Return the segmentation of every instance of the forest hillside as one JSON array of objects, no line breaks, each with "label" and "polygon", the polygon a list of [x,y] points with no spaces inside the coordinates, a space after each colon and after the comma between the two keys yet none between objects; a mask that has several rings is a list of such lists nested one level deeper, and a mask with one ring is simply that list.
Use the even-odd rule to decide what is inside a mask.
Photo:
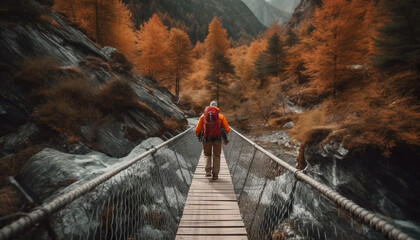
[{"label": "forest hillside", "polygon": [[209,22],[216,16],[224,22],[228,35],[233,41],[244,40],[248,40],[255,36],[266,28],[262,24],[245,4],[240,0],[225,0],[221,1],[215,0],[200,1],[188,0],[179,0],[175,1],[157,0],[146,1],[134,0],[123,0],[131,11],[133,21],[136,27],[147,21],[156,12],[164,24],[170,28],[179,28],[186,32],[189,36],[192,43],[201,42],[205,39]]}]

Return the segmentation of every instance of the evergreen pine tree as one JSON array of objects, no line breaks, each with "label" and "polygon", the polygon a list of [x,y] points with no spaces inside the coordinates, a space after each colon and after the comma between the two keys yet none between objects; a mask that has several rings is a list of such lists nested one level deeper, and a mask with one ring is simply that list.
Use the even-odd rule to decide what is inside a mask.
[{"label": "evergreen pine tree", "polygon": [[277,76],[284,71],[285,65],[285,55],[283,49],[283,45],[278,34],[276,32],[269,38],[266,50],[260,53],[255,63],[255,78],[260,81],[259,87],[261,88],[264,86],[265,80],[267,76]]}]

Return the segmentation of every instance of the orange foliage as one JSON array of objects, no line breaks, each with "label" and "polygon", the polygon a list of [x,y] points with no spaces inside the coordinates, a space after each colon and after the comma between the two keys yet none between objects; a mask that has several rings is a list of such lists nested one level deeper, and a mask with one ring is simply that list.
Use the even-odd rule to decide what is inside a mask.
[{"label": "orange foliage", "polygon": [[298,83],[303,83],[306,78],[304,73],[305,67],[305,61],[304,54],[311,51],[310,46],[307,41],[308,35],[308,28],[310,23],[308,21],[301,23],[301,28],[297,30],[298,42],[287,49],[287,55],[286,59],[287,63],[285,70],[287,76],[297,76],[298,80]]},{"label": "orange foliage", "polygon": [[261,52],[266,49],[267,45],[267,41],[265,40],[257,40],[253,42],[252,42],[249,48],[248,49],[245,57],[244,68],[243,76],[244,80],[249,81],[253,78],[254,73],[255,69],[255,62]]},{"label": "orange foliage", "polygon": [[140,30],[137,32],[138,38],[137,48],[140,50],[141,54],[137,61],[137,65],[139,66],[141,73],[149,76],[156,79],[161,79],[166,70],[168,65],[168,59],[167,57],[169,49],[168,36],[168,32],[167,27],[163,25],[156,13],[148,21],[140,26]]},{"label": "orange foliage", "polygon": [[203,43],[199,41],[197,41],[195,46],[193,50],[193,56],[197,59],[202,58],[200,57],[204,56],[205,52],[205,47]]},{"label": "orange foliage", "polygon": [[230,43],[228,39],[227,38],[227,33],[225,29],[223,28],[221,23],[216,16],[215,16],[209,26],[209,33],[205,40],[206,54],[207,58],[212,57],[212,56],[215,52],[219,52],[223,54],[226,54],[229,48]]},{"label": "orange foliage", "polygon": [[169,74],[168,72],[169,77],[175,81],[175,94],[177,98],[179,98],[180,84],[181,78],[183,78],[189,73],[191,69],[192,57],[192,47],[191,43],[187,34],[181,30],[174,28],[172,28],[169,34]]},{"label": "orange foliage", "polygon": [[208,61],[209,66],[206,78],[208,81],[207,87],[211,96],[220,104],[220,96],[225,93],[228,86],[227,77],[230,74],[234,73],[234,67],[231,63],[228,53],[230,43],[227,37],[226,30],[222,26],[219,20],[215,16],[209,26],[209,33],[205,40],[206,52],[206,58]]},{"label": "orange foliage", "polygon": [[93,0],[56,0],[53,7],[56,11],[61,12],[68,16],[69,20],[75,23],[85,30],[90,38],[103,46],[108,45],[118,49],[131,59],[133,59],[135,50],[135,37],[133,28],[133,24],[131,20],[131,14],[126,5],[119,0],[103,0],[99,1]]},{"label": "orange foliage", "polygon": [[273,22],[270,26],[264,33],[264,37],[267,39],[271,37],[274,33],[276,33],[280,35],[281,35],[281,34],[283,30],[283,28],[281,24],[277,22]]},{"label": "orange foliage", "polygon": [[364,20],[364,10],[363,5],[359,4],[359,0],[354,0],[350,2],[343,0],[324,0],[321,8],[316,9],[312,23],[315,28],[307,42],[312,50],[305,54],[307,72],[312,78],[312,84],[319,86],[321,92],[336,92],[340,85],[349,80],[353,74],[353,66],[358,65],[365,64],[367,60],[365,53],[365,40],[367,37],[367,26]]}]

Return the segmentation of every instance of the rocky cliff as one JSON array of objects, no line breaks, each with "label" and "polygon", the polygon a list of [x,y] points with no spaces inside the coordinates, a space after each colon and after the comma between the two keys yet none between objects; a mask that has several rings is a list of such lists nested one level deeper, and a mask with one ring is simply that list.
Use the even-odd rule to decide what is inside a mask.
[{"label": "rocky cliff", "polygon": [[[171,130],[164,123],[171,120],[181,129],[186,122],[183,113],[172,101],[172,95],[149,79],[131,74],[130,65],[122,54],[110,47],[100,48],[90,40],[79,30],[72,26],[60,16],[35,2],[28,1],[30,10],[25,10],[9,5],[10,16],[5,14],[0,18],[0,69],[2,76],[0,92],[0,145],[2,157],[19,151],[31,145],[46,144],[64,151],[79,151],[86,152],[90,147],[115,157],[122,157],[129,153],[136,144],[150,136],[171,136]],[[110,105],[117,96],[112,94],[119,91],[108,82],[112,79],[126,87],[127,96],[132,93],[133,106],[121,105],[120,99],[116,100],[114,111],[109,110]],[[60,98],[53,100],[54,90],[64,91],[56,94],[63,97],[70,95],[69,91],[73,91],[72,101],[54,105]],[[87,89],[74,90],[78,87],[70,84],[75,78],[88,82],[89,93],[80,94]],[[29,19],[15,15],[12,11],[32,11],[38,11],[38,15]],[[83,102],[86,94],[90,94],[88,99],[97,103]],[[109,97],[103,90],[107,86],[111,89]],[[68,91],[64,90],[64,82],[69,82]],[[85,106],[89,106],[88,113],[82,111]],[[73,137],[72,144],[68,144],[71,137]],[[99,116],[92,117],[93,112]],[[98,98],[102,91],[102,98]],[[70,110],[74,111],[71,115]]]},{"label": "rocky cliff", "polygon": [[290,27],[295,28],[299,27],[301,23],[305,20],[308,20],[312,18],[314,11],[316,7],[317,6],[321,4],[321,0],[301,0],[299,4],[295,9],[291,17],[285,25],[285,27]]},{"label": "rocky cliff", "polygon": [[290,17],[290,13],[279,9],[268,3],[264,0],[242,0],[254,14],[258,19],[258,20],[266,26],[269,27],[272,23],[277,22],[281,24],[283,24],[287,22]]}]

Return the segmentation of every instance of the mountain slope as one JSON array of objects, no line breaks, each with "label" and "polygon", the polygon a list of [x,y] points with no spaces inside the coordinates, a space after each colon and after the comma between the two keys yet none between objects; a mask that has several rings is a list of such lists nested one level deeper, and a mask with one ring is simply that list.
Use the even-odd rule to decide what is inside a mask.
[{"label": "mountain slope", "polygon": [[300,0],[267,0],[268,3],[272,5],[281,10],[291,13],[293,13],[295,9],[299,4],[302,1]]},{"label": "mountain slope", "polygon": [[302,0],[299,4],[295,9],[292,15],[292,16],[286,24],[287,29],[289,27],[295,28],[300,26],[300,25],[303,21],[308,20],[312,17],[316,7],[320,5],[321,4],[321,0]]},{"label": "mountain slope", "polygon": [[[139,77],[131,74],[129,64],[124,56],[114,49],[107,47],[100,49],[81,32],[73,27],[58,14],[40,6],[31,0],[26,0],[24,8],[20,6],[6,5],[6,13],[0,16],[0,72],[2,76],[0,95],[0,158],[21,151],[26,148],[37,145],[46,146],[68,152],[93,149],[101,151],[111,156],[121,157],[130,152],[140,141],[152,136],[169,136],[165,123],[169,119],[174,122],[185,123],[184,114],[172,101],[172,96],[167,90],[157,87],[155,83],[143,77]],[[33,16],[25,15],[22,11],[33,11]],[[129,100],[125,106],[117,105]]]},{"label": "mountain slope", "polygon": [[242,0],[254,14],[259,20],[262,23],[266,26],[270,26],[273,22],[277,22],[281,24],[283,24],[288,21],[291,15],[289,12],[283,11],[276,8],[271,5],[264,0]]},{"label": "mountain slope", "polygon": [[222,23],[223,28],[225,28],[229,36],[236,40],[245,35],[252,38],[265,29],[265,28],[241,0],[208,0],[204,1],[190,0],[178,0],[174,1],[158,0],[145,1],[143,0],[125,0],[133,15],[133,19],[136,27],[149,19],[153,13],[158,12],[161,19],[164,24],[170,27],[175,27],[180,28],[188,33],[193,44],[198,40],[203,41],[207,35],[208,29],[208,25],[216,15]]}]

